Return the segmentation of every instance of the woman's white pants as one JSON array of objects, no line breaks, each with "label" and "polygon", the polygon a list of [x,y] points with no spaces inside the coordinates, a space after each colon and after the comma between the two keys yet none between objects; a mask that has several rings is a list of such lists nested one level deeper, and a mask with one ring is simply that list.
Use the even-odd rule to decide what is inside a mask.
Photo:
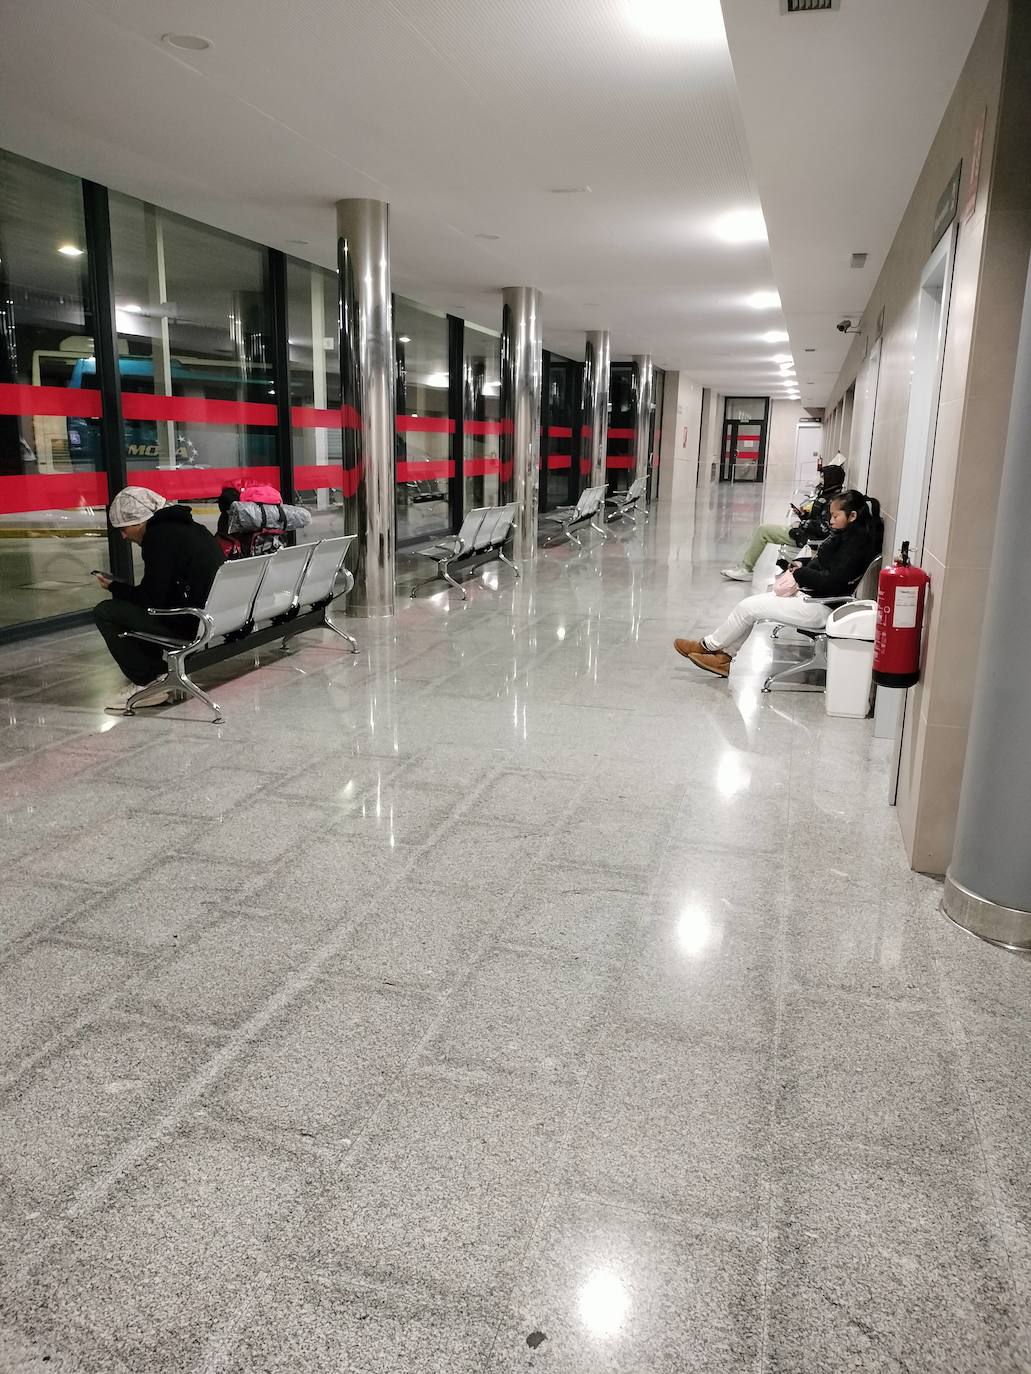
[{"label": "woman's white pants", "polygon": [[755,624],[761,621],[767,621],[818,630],[825,626],[832,608],[828,606],[806,601],[801,593],[792,597],[780,597],[771,592],[757,594],[744,598],[718,628],[704,636],[706,645],[733,655],[740,649]]}]

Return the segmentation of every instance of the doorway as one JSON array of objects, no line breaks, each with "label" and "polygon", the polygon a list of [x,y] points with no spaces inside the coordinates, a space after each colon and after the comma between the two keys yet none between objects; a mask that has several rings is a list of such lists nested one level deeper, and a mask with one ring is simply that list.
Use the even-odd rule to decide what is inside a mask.
[{"label": "doorway", "polygon": [[[958,225],[953,224],[931,255],[921,277],[913,374],[900,481],[895,534],[896,549],[908,540],[913,564],[920,564],[929,496]],[[875,736],[894,737],[895,742],[889,780],[889,801],[893,806],[897,801],[903,742],[910,713],[908,691],[878,691],[875,712]],[[896,550],[885,549],[885,560],[891,558]]]},{"label": "doorway", "polygon": [[852,437],[850,443],[851,484],[861,491],[866,492],[868,487],[872,454],[872,447],[881,355],[881,337],[873,344],[865,364],[862,375],[857,384]]},{"label": "doorway", "polygon": [[719,482],[742,482],[757,483],[763,481],[766,458],[768,399],[761,397],[727,397],[725,401]]}]

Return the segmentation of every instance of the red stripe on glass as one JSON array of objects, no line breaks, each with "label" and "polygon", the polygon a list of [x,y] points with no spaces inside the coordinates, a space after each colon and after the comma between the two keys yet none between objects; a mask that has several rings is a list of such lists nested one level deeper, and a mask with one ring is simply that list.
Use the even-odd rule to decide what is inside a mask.
[{"label": "red stripe on glass", "polygon": [[339,409],[322,409],[311,407],[291,407],[291,424],[295,428],[361,429],[360,417],[353,407],[344,406]]},{"label": "red stripe on glass", "polygon": [[22,476],[0,476],[0,514],[12,514],[48,510],[71,510],[90,507],[104,508],[107,503],[107,481],[104,473],[86,471],[81,473],[37,474]]},{"label": "red stripe on glass", "polygon": [[98,418],[102,412],[101,394],[98,390],[0,383],[0,414],[8,415]]},{"label": "red stripe on glass", "polygon": [[450,460],[399,460],[396,465],[396,482],[401,483],[412,481],[450,479],[455,475],[455,463]]},{"label": "red stripe on glass", "polygon": [[342,469],[339,462],[329,464],[301,465],[294,468],[294,483],[296,491],[309,491],[331,489],[340,489],[342,481]]},{"label": "red stripe on glass", "polygon": [[580,466],[580,472],[582,476],[588,476],[590,473],[590,461],[586,459],[581,459]]},{"label": "red stripe on glass", "polygon": [[482,457],[467,458],[462,466],[466,477],[494,475],[500,472],[500,461],[498,455],[487,455]]},{"label": "red stripe on glass", "polygon": [[635,431],[631,428],[609,428],[607,432],[608,439],[632,440],[635,436]]},{"label": "red stripe on glass", "polygon": [[445,417],[422,417],[407,415],[397,415],[396,425],[398,433],[436,433],[453,434],[455,430],[455,422]]},{"label": "red stripe on glass", "polygon": [[547,461],[548,470],[558,470],[571,468],[572,464],[572,456],[568,454],[549,454]]},{"label": "red stripe on glass", "polygon": [[123,393],[122,404],[124,417],[129,420],[170,421],[206,424],[270,426],[276,425],[276,406],[269,403],[223,401],[194,397],[154,396],[141,393]]},{"label": "red stripe on glass", "polygon": [[571,427],[551,426],[548,430],[548,438],[563,438],[572,439],[573,432]]},{"label": "red stripe on glass", "polygon": [[635,465],[635,459],[633,455],[609,455],[606,459],[606,467],[614,469],[632,469]]},{"label": "red stripe on glass", "polygon": [[129,476],[133,484],[147,487],[170,499],[181,500],[216,499],[225,486],[238,488],[244,483],[266,483],[279,488],[280,474],[277,466],[250,466],[238,468],[188,469],[131,469]]},{"label": "red stripe on glass", "polygon": [[465,420],[464,425],[464,431],[466,435],[508,435],[512,433],[512,420]]}]

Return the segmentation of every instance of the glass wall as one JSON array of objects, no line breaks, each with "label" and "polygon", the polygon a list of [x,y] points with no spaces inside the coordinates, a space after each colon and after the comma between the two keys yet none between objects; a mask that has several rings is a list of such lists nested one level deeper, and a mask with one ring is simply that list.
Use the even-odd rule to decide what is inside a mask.
[{"label": "glass wall", "polygon": [[581,410],[582,364],[545,351],[543,364],[540,509],[544,511],[575,503],[579,490],[579,435],[581,427]]},{"label": "glass wall", "polygon": [[607,439],[606,476],[610,494],[627,489],[632,480],[635,465],[634,448],[634,429],[636,414],[636,390],[633,363],[612,363],[610,368],[609,423]]},{"label": "glass wall", "polygon": [[336,274],[308,263],[286,260],[289,381],[291,408],[291,441],[294,470],[294,498],[311,509],[313,517],[312,536],[323,537],[344,533],[342,506],[345,480],[342,464],[342,430],[352,419],[341,410],[341,395]]},{"label": "glass wall", "polygon": [[464,330],[463,363],[463,408],[464,510],[498,503],[500,462],[499,437],[501,433],[500,398],[501,334],[466,323]]},{"label": "glass wall", "polygon": [[[169,497],[190,500],[216,497],[223,485],[249,480],[279,484],[267,252],[264,248],[112,192],[110,210],[117,331],[129,477]],[[214,523],[214,507],[194,511]]]},{"label": "glass wall", "polygon": [[396,500],[397,540],[399,545],[417,543],[448,532],[451,524],[450,502],[455,474],[450,442],[456,426],[449,416],[449,349],[447,317],[430,311],[404,298],[396,297],[394,309],[394,328],[397,365],[396,390],[397,429],[396,448]]},{"label": "glass wall", "polygon": [[101,398],[96,386],[82,187],[78,179],[0,151],[0,627],[88,609],[100,598],[89,570],[108,567],[105,507],[108,494],[100,447]]}]

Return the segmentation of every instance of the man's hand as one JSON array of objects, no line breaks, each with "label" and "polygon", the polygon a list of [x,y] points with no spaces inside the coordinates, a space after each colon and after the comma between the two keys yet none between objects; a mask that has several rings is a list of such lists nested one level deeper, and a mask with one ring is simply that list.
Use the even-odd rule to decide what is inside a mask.
[{"label": "man's hand", "polygon": [[99,585],[105,590],[109,589],[113,580],[112,578],[100,573],[95,573],[94,575]]}]

